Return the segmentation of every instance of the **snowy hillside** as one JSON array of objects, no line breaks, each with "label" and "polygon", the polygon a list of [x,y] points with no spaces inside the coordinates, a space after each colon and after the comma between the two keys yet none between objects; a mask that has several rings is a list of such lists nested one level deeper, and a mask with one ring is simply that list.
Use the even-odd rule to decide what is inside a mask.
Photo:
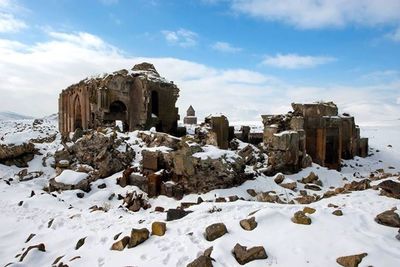
[{"label": "snowy hillside", "polygon": [[[69,266],[185,266],[196,259],[209,247],[213,247],[211,254],[213,266],[240,266],[231,252],[237,243],[245,247],[263,246],[268,258],[251,261],[245,266],[338,266],[337,258],[356,254],[367,253],[359,266],[376,266],[395,267],[400,266],[400,241],[395,239],[400,227],[389,227],[376,222],[375,217],[386,210],[396,209],[393,214],[399,214],[400,204],[399,199],[381,195],[376,185],[386,180],[400,181],[400,122],[394,122],[391,127],[371,127],[362,129],[362,135],[370,138],[370,157],[345,161],[341,173],[315,165],[293,175],[285,175],[281,184],[275,181],[278,175],[272,178],[258,173],[255,178],[235,188],[214,190],[208,193],[187,195],[181,201],[163,196],[148,199],[151,208],[134,212],[127,210],[118,195],[140,190],[134,186],[121,187],[115,180],[122,176],[120,172],[92,183],[92,190],[87,193],[80,190],[70,190],[48,193],[43,190],[56,175],[52,156],[61,146],[60,136],[57,132],[57,120],[45,119],[40,125],[32,126],[33,120],[0,122],[0,144],[20,144],[32,139],[41,141],[34,144],[38,151],[26,169],[0,164],[0,266],[58,266],[61,262]],[[164,236],[152,235],[140,245],[119,251],[109,249],[116,241],[130,235],[132,228],[146,228],[151,231],[153,222],[166,222],[166,231]],[[225,223],[228,232],[213,241],[206,241],[205,228],[214,223]],[[118,133],[138,155],[145,147],[137,132],[126,134]],[[316,212],[308,211],[305,215],[312,220],[310,226],[291,222],[295,212],[301,211],[306,207],[314,208]],[[317,175],[322,185],[320,191],[314,191],[298,180],[308,177],[312,171]],[[178,220],[166,221],[166,210],[184,206],[190,213]],[[72,184],[80,183],[87,175],[70,171],[57,178]],[[254,216],[257,226],[252,231],[242,229],[240,221]],[[345,189],[352,182],[363,184],[365,178],[372,187],[365,190]],[[281,200],[283,204],[267,202],[263,197],[272,196]],[[306,199],[305,194],[316,199],[309,204],[299,204]],[[297,189],[291,190],[281,185],[296,182]],[[141,159],[140,155],[133,160],[132,165],[138,167]],[[44,244],[39,248],[32,248],[28,251],[29,246]],[[31,176],[25,176],[21,173],[25,169]],[[336,188],[339,193],[329,196]]]},{"label": "snowy hillside", "polygon": [[0,121],[11,120],[19,120],[32,119],[32,117],[19,114],[14,112],[4,111],[0,111]]}]

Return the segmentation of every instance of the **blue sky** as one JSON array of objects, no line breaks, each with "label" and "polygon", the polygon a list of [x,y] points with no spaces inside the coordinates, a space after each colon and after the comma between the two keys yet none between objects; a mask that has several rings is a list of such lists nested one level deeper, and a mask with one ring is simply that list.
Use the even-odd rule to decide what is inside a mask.
[{"label": "blue sky", "polygon": [[[176,81],[181,90],[181,97],[178,103],[182,111],[192,103],[203,117],[209,112],[224,112],[234,120],[257,120],[260,114],[283,112],[289,108],[292,101],[334,100],[346,111],[353,112],[363,122],[382,120],[387,117],[394,119],[400,117],[400,0],[303,0],[178,0],[174,1],[158,0],[92,0],[84,1],[62,0],[0,0],[0,54],[0,77],[4,82],[0,86],[0,105],[9,110],[37,115],[55,112],[57,107],[56,98],[61,89],[89,75],[129,67],[141,60],[153,61],[163,76]],[[36,100],[25,110],[16,107],[2,96],[11,94],[15,101],[24,102]],[[372,111],[378,104],[381,109]]]}]

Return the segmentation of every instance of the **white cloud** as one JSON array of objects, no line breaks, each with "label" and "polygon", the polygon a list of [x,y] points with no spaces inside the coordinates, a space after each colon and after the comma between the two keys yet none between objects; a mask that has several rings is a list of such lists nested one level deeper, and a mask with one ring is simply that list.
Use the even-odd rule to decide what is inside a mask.
[{"label": "white cloud", "polygon": [[27,26],[24,21],[21,20],[14,17],[14,15],[6,13],[0,13],[0,33],[4,33],[17,32],[21,30],[22,29],[27,28]]},{"label": "white cloud", "polygon": [[197,45],[197,40],[198,36],[196,33],[186,29],[180,28],[182,29],[180,29],[176,31],[168,31],[166,30],[162,31],[162,33],[169,44],[176,45],[186,48],[188,47],[192,47]]},{"label": "white cloud", "polygon": [[387,37],[393,41],[398,42],[400,42],[400,25],[397,29],[392,32],[388,34],[387,34],[386,38]]},{"label": "white cloud", "polygon": [[242,49],[234,46],[229,43],[225,42],[216,42],[211,46],[212,48],[213,49],[221,52],[232,53],[240,52]]},{"label": "white cloud", "polygon": [[305,56],[294,54],[278,54],[274,56],[268,56],[263,60],[262,64],[271,66],[273,67],[289,69],[293,69],[310,68],[329,63],[335,61],[336,59],[332,57],[320,56]]},{"label": "white cloud", "polygon": [[194,62],[172,58],[144,58],[127,56],[117,48],[109,44],[97,36],[87,33],[63,33],[62,32],[47,32],[49,40],[30,45],[6,39],[0,39],[0,106],[2,110],[9,110],[34,116],[40,116],[57,112],[57,98],[62,89],[89,76],[105,72],[110,72],[124,68],[130,68],[135,64],[145,61],[153,63],[161,75],[175,82],[181,90],[179,99],[177,104],[182,115],[191,103],[194,107],[200,119],[211,113],[222,112],[226,114],[230,121],[244,120],[261,121],[260,114],[281,113],[289,111],[291,102],[310,102],[323,99],[335,101],[343,112],[349,112],[356,116],[357,122],[381,121],[391,119],[397,119],[400,109],[397,98],[400,90],[400,80],[380,82],[373,86],[358,87],[335,85],[323,87],[311,87],[298,86],[254,71],[243,69],[221,69]]},{"label": "white cloud", "polygon": [[270,21],[280,21],[300,28],[307,29],[331,27],[341,27],[350,24],[364,25],[369,26],[383,24],[392,24],[400,21],[400,0],[301,0],[231,0],[231,6],[234,11]]}]

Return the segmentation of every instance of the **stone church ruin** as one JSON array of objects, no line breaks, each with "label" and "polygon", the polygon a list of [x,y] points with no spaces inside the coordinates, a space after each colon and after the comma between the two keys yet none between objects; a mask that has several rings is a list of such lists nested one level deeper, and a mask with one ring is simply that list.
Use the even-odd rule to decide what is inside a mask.
[{"label": "stone church ruin", "polygon": [[[84,138],[69,140],[75,144],[56,153],[56,166],[62,169],[69,168],[82,168],[80,164],[87,164],[92,168],[90,181],[106,177],[116,172],[125,170],[118,182],[121,186],[136,185],[151,196],[164,195],[179,198],[188,193],[202,192],[239,185],[256,174],[273,175],[279,172],[286,174],[294,173],[310,166],[314,162],[327,168],[340,170],[343,159],[351,159],[357,156],[366,157],[368,153],[368,138],[360,138],[360,130],[353,117],[347,114],[339,115],[337,106],[332,102],[323,102],[307,104],[292,103],[293,111],[279,115],[262,115],[264,128],[262,132],[254,132],[250,126],[241,125],[239,130],[230,125],[227,117],[219,114],[206,117],[203,123],[198,124],[194,109],[190,105],[183,123],[193,131],[185,136],[186,128],[178,126],[179,115],[176,104],[179,94],[178,87],[160,76],[152,64],[143,63],[133,66],[132,71],[122,70],[95,78],[86,79],[63,90],[59,99],[59,123],[60,131],[64,136],[78,129],[88,131]],[[122,122],[123,131],[146,130],[155,127],[156,131],[137,131],[137,137],[141,143],[138,155],[124,139],[118,139],[114,129],[104,130],[104,127],[115,126],[117,121]],[[53,189],[63,188],[53,182]],[[100,131],[93,130],[98,128],[110,134],[105,135]],[[136,157],[139,165],[131,166]],[[61,161],[68,162],[67,166],[61,166]]]},{"label": "stone church ruin", "polygon": [[92,129],[102,126],[114,126],[116,121],[122,121],[123,125],[124,131],[143,130],[153,127],[158,131],[175,134],[177,129],[178,113],[178,109],[175,104],[179,95],[179,90],[173,82],[170,82],[160,76],[152,64],[147,63],[143,63],[134,66],[131,71],[126,70],[122,70],[96,78],[90,78],[83,80],[76,84],[70,86],[61,93],[59,99],[59,127],[61,133],[65,133],[72,132],[79,128],[83,130]]}]

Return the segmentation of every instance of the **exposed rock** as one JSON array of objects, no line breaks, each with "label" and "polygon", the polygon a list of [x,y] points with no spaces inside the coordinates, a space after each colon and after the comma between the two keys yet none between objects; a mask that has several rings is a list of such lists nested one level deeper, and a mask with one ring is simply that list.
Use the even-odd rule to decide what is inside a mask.
[{"label": "exposed rock", "polygon": [[211,267],[213,266],[211,258],[203,255],[201,255],[193,261],[186,266],[188,267]]},{"label": "exposed rock", "polygon": [[297,188],[297,184],[294,180],[293,182],[283,182],[279,185],[282,187],[290,190],[295,190]]},{"label": "exposed rock", "polygon": [[59,182],[55,181],[57,180],[57,177],[53,178],[49,180],[49,190],[50,192],[57,191],[76,190],[81,190],[85,192],[89,192],[91,189],[90,184],[92,180],[92,177],[88,177],[82,180],[76,184],[66,184]]},{"label": "exposed rock", "polygon": [[396,234],[396,239],[400,241],[400,228],[397,235]]},{"label": "exposed rock", "polygon": [[240,223],[241,227],[245,230],[250,231],[256,228],[257,226],[257,222],[255,221],[255,217],[252,217],[248,219],[244,219],[240,221]]},{"label": "exposed rock", "polygon": [[227,233],[227,229],[224,223],[216,223],[207,227],[205,232],[205,236],[207,241],[212,241],[222,236]]},{"label": "exposed rock", "polygon": [[372,187],[370,185],[370,180],[368,179],[364,179],[360,181],[353,181],[349,184],[345,184],[343,188],[348,191],[359,191],[366,190]]},{"label": "exposed rock", "polygon": [[130,237],[128,236],[123,237],[121,240],[120,240],[116,242],[112,245],[111,250],[114,250],[121,251],[127,246],[130,241]]},{"label": "exposed rock", "polygon": [[163,146],[168,147],[174,150],[178,149],[178,143],[180,142],[180,138],[177,138],[168,134],[160,132],[150,132],[152,133],[144,132],[138,132],[138,137],[142,139],[146,144],[149,147],[158,147]]},{"label": "exposed rock", "polygon": [[163,236],[165,234],[166,230],[166,223],[162,222],[153,222],[152,225],[152,235]]},{"label": "exposed rock", "polygon": [[368,255],[367,253],[362,253],[362,254],[347,256],[345,256],[337,258],[336,262],[340,265],[346,267],[359,267],[357,266],[361,263],[362,259]]},{"label": "exposed rock", "polygon": [[257,197],[257,201],[263,202],[276,203],[284,203],[279,197],[278,195],[274,194],[271,192],[262,192],[258,194],[257,193],[256,199]]},{"label": "exposed rock", "polygon": [[303,210],[304,213],[308,214],[312,214],[316,212],[316,209],[309,207],[304,207]]},{"label": "exposed rock", "polygon": [[131,232],[130,240],[129,241],[128,248],[131,248],[136,246],[142,243],[148,239],[149,237],[149,232],[146,228],[138,229],[133,228]]},{"label": "exposed rock", "polygon": [[4,164],[5,165],[10,166],[14,165],[21,168],[28,167],[27,163],[33,159],[34,155],[37,151],[33,143],[24,143],[20,145],[9,144],[11,145],[0,145],[0,164]]},{"label": "exposed rock", "polygon": [[316,197],[312,195],[306,195],[304,196],[303,196],[295,198],[296,201],[300,204],[310,204],[316,201]]},{"label": "exposed rock", "polygon": [[302,178],[299,182],[306,184],[311,183],[313,183],[319,179],[318,174],[317,176],[314,172],[310,172],[310,174],[306,177]]},{"label": "exposed rock", "polygon": [[189,214],[192,211],[186,211],[182,209],[169,209],[167,212],[167,216],[166,220],[169,221],[177,220],[182,218]]},{"label": "exposed rock", "polygon": [[19,260],[21,262],[22,262],[29,252],[29,251],[33,249],[37,249],[42,252],[43,252],[47,251],[45,250],[45,246],[42,242],[41,244],[30,246],[27,248],[21,256]]},{"label": "exposed rock", "polygon": [[332,214],[338,216],[342,216],[343,214],[343,212],[342,211],[338,209],[338,210],[333,211]]},{"label": "exposed rock", "polygon": [[306,189],[307,189],[315,191],[321,191],[321,188],[319,186],[312,184],[307,184],[303,187]]},{"label": "exposed rock", "polygon": [[256,191],[253,189],[248,189],[246,190],[249,195],[253,197],[256,197],[257,195]]},{"label": "exposed rock", "polygon": [[281,184],[285,179],[285,177],[282,173],[278,173],[275,177],[274,180],[276,184]]},{"label": "exposed rock", "polygon": [[377,187],[381,189],[381,194],[386,196],[398,199],[400,199],[400,183],[395,182],[391,180],[386,180],[377,185],[379,186]]},{"label": "exposed rock", "polygon": [[82,246],[84,245],[86,237],[79,239],[75,247],[75,250],[77,250]]},{"label": "exposed rock", "polygon": [[293,223],[299,224],[310,225],[311,223],[311,218],[310,218],[302,211],[297,211],[291,219]]},{"label": "exposed rock", "polygon": [[136,212],[140,210],[142,208],[145,210],[151,207],[151,206],[146,199],[143,198],[143,194],[138,194],[136,193],[138,192],[134,191],[130,193],[129,193],[124,197],[123,201],[123,205],[125,204],[126,207],[131,211]]},{"label": "exposed rock", "polygon": [[32,238],[36,236],[36,234],[31,233],[26,240],[25,243],[28,243]]},{"label": "exposed rock", "polygon": [[386,226],[399,228],[400,226],[400,216],[393,210],[388,210],[381,213],[376,216],[375,221],[378,223]]},{"label": "exposed rock", "polygon": [[268,257],[264,248],[264,247],[260,246],[256,246],[249,249],[246,248],[248,247],[242,246],[238,243],[237,243],[234,248],[233,250],[233,254],[238,263],[242,265],[246,264],[249,262],[260,259],[267,259]]}]

